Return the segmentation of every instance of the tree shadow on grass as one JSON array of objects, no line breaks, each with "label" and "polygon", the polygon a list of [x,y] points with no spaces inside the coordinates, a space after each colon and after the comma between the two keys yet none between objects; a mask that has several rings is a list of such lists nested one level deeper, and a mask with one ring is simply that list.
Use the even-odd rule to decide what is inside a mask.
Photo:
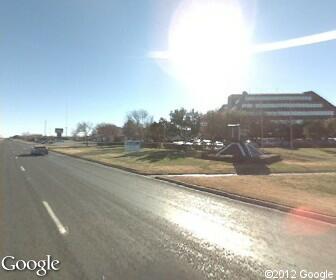
[{"label": "tree shadow on grass", "polygon": [[146,151],[142,152],[138,152],[128,153],[117,157],[115,158],[131,157],[136,158],[136,161],[146,161],[152,163],[158,162],[165,159],[172,160],[174,160],[189,157],[188,153],[181,151],[153,151],[147,152],[149,151]]},{"label": "tree shadow on grass", "polygon": [[333,150],[327,149],[325,150],[324,151],[324,152],[332,155],[336,155],[336,150]]},{"label": "tree shadow on grass", "polygon": [[[194,156],[195,154],[185,151],[179,151],[173,150],[175,151],[146,151],[129,153],[118,156],[115,158],[125,158],[127,157],[131,158],[135,158],[136,161],[140,161],[154,163],[167,159],[171,160],[183,159],[189,157],[199,158]],[[240,162],[233,162],[233,165],[237,174],[242,175],[267,175],[271,173],[270,169],[266,163],[260,162],[238,161]]]},{"label": "tree shadow on grass", "polygon": [[124,150],[120,148],[110,147],[96,147],[98,148],[87,151],[84,150],[80,152],[76,153],[76,155],[80,155],[91,156],[110,154],[119,153],[123,152]]},{"label": "tree shadow on grass", "polygon": [[237,174],[240,175],[269,175],[271,172],[267,164],[266,163],[258,162],[251,162],[245,161],[243,162],[233,162],[233,164]]}]

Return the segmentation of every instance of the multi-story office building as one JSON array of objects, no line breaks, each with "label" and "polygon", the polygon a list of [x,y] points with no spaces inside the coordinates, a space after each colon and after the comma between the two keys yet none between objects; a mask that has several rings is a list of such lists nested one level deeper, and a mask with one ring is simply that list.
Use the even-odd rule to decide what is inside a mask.
[{"label": "multi-story office building", "polygon": [[230,110],[238,110],[247,112],[253,115],[258,115],[266,117],[271,120],[276,121],[288,120],[290,119],[298,122],[306,120],[331,118],[336,116],[336,107],[325,99],[313,91],[308,91],[310,92],[283,94],[250,94],[246,92],[239,94],[230,95],[228,98],[228,103],[225,107]]}]

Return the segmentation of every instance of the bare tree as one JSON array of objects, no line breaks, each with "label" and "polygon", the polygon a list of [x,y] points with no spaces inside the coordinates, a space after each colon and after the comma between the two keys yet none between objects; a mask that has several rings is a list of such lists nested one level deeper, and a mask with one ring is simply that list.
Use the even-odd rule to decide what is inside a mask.
[{"label": "bare tree", "polygon": [[91,132],[92,134],[93,126],[91,123],[87,122],[79,122],[77,125],[76,130],[75,128],[74,135],[76,135],[76,137],[79,133],[83,133],[85,138],[86,145],[88,146],[88,137]]},{"label": "bare tree", "polygon": [[128,113],[126,117],[126,121],[124,125],[123,129],[125,136],[129,138],[140,139],[144,139],[145,137],[146,131],[149,126],[153,123],[153,117],[149,115],[147,111],[146,111],[142,109],[138,110],[134,110]]},{"label": "bare tree", "polygon": [[97,124],[95,128],[97,136],[101,138],[103,142],[111,142],[121,138],[122,134],[121,128],[113,124],[109,123],[99,123],[101,124]]},{"label": "bare tree", "polygon": [[132,121],[139,127],[146,127],[152,123],[153,121],[153,117],[149,115],[149,114],[146,110],[140,109],[138,110],[134,110],[128,113],[126,119],[127,117],[127,121]]}]

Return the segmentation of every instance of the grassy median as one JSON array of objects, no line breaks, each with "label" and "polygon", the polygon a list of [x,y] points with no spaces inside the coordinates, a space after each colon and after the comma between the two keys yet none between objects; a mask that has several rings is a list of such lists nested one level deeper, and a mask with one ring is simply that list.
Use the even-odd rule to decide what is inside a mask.
[{"label": "grassy median", "polygon": [[196,173],[206,173],[210,174],[217,173],[259,174],[280,173],[319,172],[336,172],[336,148],[306,148],[294,150],[275,148],[271,148],[265,149],[266,152],[280,154],[283,160],[269,165],[249,163],[234,164],[227,162],[201,159],[199,151],[187,152],[163,149],[143,149],[142,151],[134,153],[125,153],[123,146],[113,147],[105,147],[96,146],[92,147],[78,147],[74,148],[68,147],[53,147],[52,150],[58,151],[67,154],[98,161],[116,166],[128,168],[147,174],[173,174]]},{"label": "grassy median", "polygon": [[312,211],[328,215],[336,216],[336,174],[309,174],[305,175],[289,175],[267,176],[252,176],[254,175],[244,176],[216,177],[195,177],[187,176],[169,177],[169,179],[173,179],[177,182],[182,182],[220,190],[240,195],[273,202],[288,206]]},{"label": "grassy median", "polygon": [[104,163],[127,168],[146,174],[172,174],[195,173],[230,173],[234,172],[234,168],[231,163],[219,162],[197,158],[198,154],[196,153],[187,153],[180,151],[161,149],[144,149],[140,152],[132,153],[126,153],[123,147],[82,147],[78,148],[51,148],[53,150],[87,159],[95,160]]}]

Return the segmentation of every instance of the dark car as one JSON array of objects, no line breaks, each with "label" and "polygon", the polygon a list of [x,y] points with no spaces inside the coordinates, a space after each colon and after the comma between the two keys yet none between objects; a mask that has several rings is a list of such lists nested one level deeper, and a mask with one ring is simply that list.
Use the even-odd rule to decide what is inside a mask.
[{"label": "dark car", "polygon": [[48,150],[46,146],[40,145],[32,147],[31,152],[32,155],[44,155],[48,154]]}]

